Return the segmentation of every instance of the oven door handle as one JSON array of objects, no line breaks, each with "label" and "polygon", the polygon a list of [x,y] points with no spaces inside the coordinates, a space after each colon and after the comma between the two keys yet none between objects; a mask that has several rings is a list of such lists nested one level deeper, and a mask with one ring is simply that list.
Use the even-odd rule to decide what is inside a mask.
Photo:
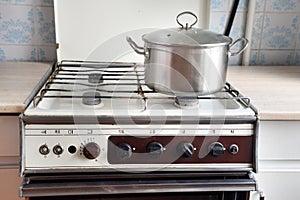
[{"label": "oven door handle", "polygon": [[207,179],[184,179],[152,180],[91,180],[93,181],[86,180],[82,181],[78,180],[68,180],[44,181],[32,182],[28,179],[24,181],[20,189],[20,193],[22,197],[32,197],[55,196],[89,195],[103,195],[126,194],[142,194],[159,193],[182,192],[221,192],[250,191],[255,191],[256,187],[256,183],[252,178],[244,178],[238,179],[234,178],[222,179],[213,179],[215,180]]}]

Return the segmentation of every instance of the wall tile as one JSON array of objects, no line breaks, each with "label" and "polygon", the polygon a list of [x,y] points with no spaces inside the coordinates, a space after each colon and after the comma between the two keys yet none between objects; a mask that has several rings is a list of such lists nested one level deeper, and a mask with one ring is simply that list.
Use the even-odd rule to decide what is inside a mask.
[{"label": "wall tile", "polygon": [[258,64],[261,65],[294,65],[294,51],[268,51],[262,50],[260,53]]},{"label": "wall tile", "polygon": [[39,42],[40,45],[51,44],[55,44],[55,28],[54,15],[53,8],[51,7],[37,7],[36,11],[37,15],[37,30],[38,34]]},{"label": "wall tile", "polygon": [[7,4],[14,4],[29,5],[40,5],[49,6],[53,6],[53,0],[0,0],[0,3]]},{"label": "wall tile", "polygon": [[[247,9],[248,4],[249,0],[240,0],[239,3],[237,10],[238,11],[246,11]],[[231,10],[234,0],[230,0],[229,5],[229,10]]]},{"label": "wall tile", "polygon": [[228,9],[228,0],[211,0],[211,10],[214,11],[227,11]]},{"label": "wall tile", "polygon": [[54,10],[53,12],[53,0],[0,0],[0,60],[15,61],[51,61],[56,60],[55,39]]},{"label": "wall tile", "polygon": [[25,4],[29,5],[33,4],[35,0],[0,0],[0,3],[15,4]]},{"label": "wall tile", "polygon": [[236,16],[234,20],[230,34],[230,37],[232,37],[234,41],[235,40],[239,38],[244,36],[246,20],[246,13],[244,12],[239,13],[241,12],[237,13],[236,12]]},{"label": "wall tile", "polygon": [[240,0],[238,8],[238,11],[246,11],[247,9],[247,5],[248,7],[249,0]]},{"label": "wall tile", "polygon": [[283,11],[292,12],[296,11],[296,12],[300,10],[300,0],[267,0],[266,3],[266,11]]},{"label": "wall tile", "polygon": [[41,61],[48,61],[52,62],[56,60],[56,49],[52,46],[42,46],[38,48],[38,60]]},{"label": "wall tile", "polygon": [[210,26],[209,24],[210,30],[211,30],[218,33],[223,33],[225,29],[225,25],[227,20],[227,12],[213,12],[212,14],[211,12]]},{"label": "wall tile", "polygon": [[299,24],[299,28],[298,33],[297,42],[296,49],[300,50],[300,22]]},{"label": "wall tile", "polygon": [[264,11],[265,3],[266,0],[256,0],[256,10],[257,12],[261,12]]},{"label": "wall tile", "polygon": [[263,27],[263,32],[261,48],[264,49],[294,49],[295,45],[296,35],[299,17],[298,14],[266,14]]},{"label": "wall tile", "polygon": [[295,54],[295,65],[299,65],[300,67],[300,51],[296,51]]},{"label": "wall tile", "polygon": [[5,51],[0,47],[0,61],[5,61],[6,59]]},{"label": "wall tile", "polygon": [[36,5],[53,6],[53,0],[34,0]]},{"label": "wall tile", "polygon": [[4,5],[0,5],[0,43],[5,44],[30,44],[35,42],[35,37],[34,39],[35,34],[34,25],[34,12],[33,7],[29,6],[18,6]]},{"label": "wall tile", "polygon": [[255,16],[253,28],[252,33],[251,48],[254,49],[258,49],[260,45],[261,36],[263,21],[263,14],[261,13],[256,13]]},{"label": "wall tile", "polygon": [[1,61],[37,61],[37,51],[36,47],[32,46],[20,46],[12,45],[8,45],[6,46],[1,46],[0,51],[0,57]]},{"label": "wall tile", "polygon": [[251,51],[250,56],[250,60],[249,64],[252,65],[257,65],[258,63],[259,52],[257,51]]}]

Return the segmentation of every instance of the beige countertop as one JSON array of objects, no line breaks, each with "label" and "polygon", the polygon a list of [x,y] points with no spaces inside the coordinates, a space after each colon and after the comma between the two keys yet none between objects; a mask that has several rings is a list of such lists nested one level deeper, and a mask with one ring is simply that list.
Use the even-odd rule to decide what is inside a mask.
[{"label": "beige countertop", "polygon": [[51,64],[47,63],[20,62],[0,62],[0,114],[5,113],[21,113],[25,108],[25,102],[31,93],[42,77],[51,66]]},{"label": "beige countertop", "polygon": [[245,96],[250,97],[252,104],[259,110],[260,120],[300,120],[300,66],[242,66],[240,67],[229,67],[227,79],[229,82]]}]

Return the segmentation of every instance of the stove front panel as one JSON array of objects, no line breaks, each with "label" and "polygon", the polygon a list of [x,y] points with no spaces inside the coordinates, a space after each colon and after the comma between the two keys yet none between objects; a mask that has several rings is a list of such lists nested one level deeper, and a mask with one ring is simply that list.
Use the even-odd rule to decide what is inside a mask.
[{"label": "stove front panel", "polygon": [[253,143],[255,135],[253,125],[249,124],[245,124],[235,125],[227,124],[225,125],[186,125],[142,126],[134,128],[129,126],[101,125],[96,126],[86,125],[29,125],[25,126],[24,133],[22,159],[22,169],[26,172],[46,172],[59,170],[64,171],[90,171],[109,171],[113,170],[122,171],[145,171],[168,170],[197,170],[201,171],[208,170],[249,170],[253,169],[255,146]]},{"label": "stove front panel", "polygon": [[123,136],[114,136],[109,137],[108,148],[108,162],[112,164],[200,164],[219,163],[217,164],[226,163],[252,163],[252,137],[250,136],[239,137],[229,136],[178,136],[155,136],[144,138],[145,137]]}]

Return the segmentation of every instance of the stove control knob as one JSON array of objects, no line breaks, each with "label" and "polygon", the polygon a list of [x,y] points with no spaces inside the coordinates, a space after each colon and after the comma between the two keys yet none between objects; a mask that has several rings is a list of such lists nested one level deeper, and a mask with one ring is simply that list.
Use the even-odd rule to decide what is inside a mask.
[{"label": "stove control knob", "polygon": [[40,146],[39,149],[40,154],[45,155],[49,154],[50,150],[46,144],[44,144]]},{"label": "stove control knob", "polygon": [[182,156],[186,158],[191,157],[193,155],[194,151],[194,147],[191,143],[187,142],[184,142],[180,143],[177,147],[177,152]]},{"label": "stove control knob", "polygon": [[123,160],[126,159],[130,158],[132,155],[132,147],[127,143],[120,143],[116,148],[116,153],[119,158]]},{"label": "stove control knob", "polygon": [[221,157],[224,153],[226,149],[220,142],[215,142],[209,145],[209,149],[208,149],[212,156],[215,157]]},{"label": "stove control knob", "polygon": [[231,144],[229,148],[229,152],[234,155],[238,153],[239,149],[238,145],[236,144]]},{"label": "stove control knob", "polygon": [[146,148],[146,151],[153,157],[158,157],[163,153],[164,149],[164,148],[162,144],[158,142],[152,142],[148,144]]},{"label": "stove control knob", "polygon": [[100,151],[101,151],[99,146],[98,144],[94,142],[90,142],[90,143],[85,144],[83,148],[83,154],[86,158],[91,160],[96,158],[100,155]]},{"label": "stove control knob", "polygon": [[64,151],[61,145],[58,144],[54,146],[53,149],[53,153],[57,155],[61,155],[63,152]]}]

